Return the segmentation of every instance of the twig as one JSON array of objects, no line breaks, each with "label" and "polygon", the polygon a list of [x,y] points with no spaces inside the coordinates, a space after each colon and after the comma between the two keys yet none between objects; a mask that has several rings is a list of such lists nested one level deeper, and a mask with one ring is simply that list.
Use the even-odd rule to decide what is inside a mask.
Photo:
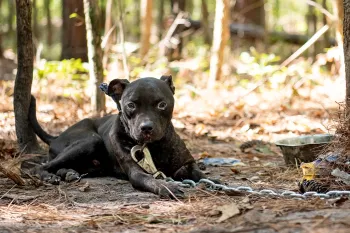
[{"label": "twig", "polygon": [[15,187],[16,187],[17,184],[14,185],[6,192],[0,197],[0,201],[4,196],[5,198],[5,194],[6,195]]},{"label": "twig", "polygon": [[22,177],[11,170],[6,168],[0,164],[0,172],[2,172],[5,176],[13,181],[17,184],[23,186],[27,183],[25,181]]},{"label": "twig", "polygon": [[167,189],[168,192],[172,195],[175,200],[177,200],[177,201],[182,203],[183,202],[179,200],[175,195],[169,188],[162,184],[162,186],[166,189]]},{"label": "twig", "polygon": [[113,27],[109,29],[109,31],[105,34],[101,43],[102,50],[103,48],[104,50],[109,40],[112,33],[116,27],[116,25],[113,26]]},{"label": "twig", "polygon": [[313,44],[329,29],[329,27],[328,25],[324,25],[321,29],[314,34],[307,42],[294,53],[281,64],[281,67],[284,67],[291,63],[294,60],[300,55]]},{"label": "twig", "polygon": [[336,19],[336,17],[326,9],[316,2],[310,0],[306,0],[306,2],[307,4],[312,6],[316,8],[322,13],[328,17],[331,21],[335,21]]}]

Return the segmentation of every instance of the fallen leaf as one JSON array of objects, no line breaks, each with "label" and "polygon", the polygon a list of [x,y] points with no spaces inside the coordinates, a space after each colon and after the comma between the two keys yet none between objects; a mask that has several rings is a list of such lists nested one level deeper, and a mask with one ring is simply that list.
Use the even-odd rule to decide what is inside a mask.
[{"label": "fallen leaf", "polygon": [[233,167],[230,168],[233,173],[235,174],[239,174],[241,172],[239,170]]},{"label": "fallen leaf", "polygon": [[90,187],[88,182],[87,182],[81,187],[79,187],[79,191],[84,192],[86,192]]},{"label": "fallen leaf", "polygon": [[219,207],[218,210],[221,211],[222,215],[220,217],[216,222],[220,223],[236,215],[240,214],[240,211],[238,207],[235,203],[230,203],[232,204],[229,204]]}]

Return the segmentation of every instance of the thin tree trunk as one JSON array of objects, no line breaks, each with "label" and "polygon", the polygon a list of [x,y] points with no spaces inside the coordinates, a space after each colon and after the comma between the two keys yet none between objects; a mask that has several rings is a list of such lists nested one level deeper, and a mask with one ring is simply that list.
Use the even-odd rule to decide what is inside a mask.
[{"label": "thin tree trunk", "polygon": [[141,43],[140,53],[141,57],[143,57],[148,53],[150,46],[151,27],[152,25],[152,0],[141,0]]},{"label": "thin tree trunk", "polygon": [[91,98],[91,107],[94,115],[100,115],[105,109],[105,96],[103,92],[99,90],[99,86],[103,81],[103,72],[102,59],[103,55],[101,45],[101,38],[99,30],[100,28],[100,21],[99,23],[100,15],[100,11],[98,3],[98,0],[84,0],[84,6],[85,20],[87,35],[88,57],[89,62],[89,66],[90,84],[92,89]]},{"label": "thin tree trunk", "polygon": [[208,82],[208,88],[213,88],[216,80],[220,80],[221,76],[225,48],[229,38],[229,28],[226,26],[229,25],[229,13],[230,9],[229,0],[217,0],[216,3],[215,17],[213,37],[212,53],[210,63],[210,74]]},{"label": "thin tree trunk", "polygon": [[[0,59],[3,58],[3,53],[4,51],[2,45],[2,35],[0,31]],[[2,9],[2,0],[0,0],[0,9]],[[3,21],[4,20],[1,14],[0,16],[0,21]]]},{"label": "thin tree trunk", "polygon": [[[343,7],[343,11],[342,12],[338,11],[339,18],[343,17],[343,27],[341,30],[338,26],[337,34],[338,32],[340,34],[339,30],[344,32],[343,37],[344,35],[344,47],[345,67],[346,87],[346,103],[348,111],[347,114],[348,116],[350,112],[350,1],[344,1],[344,5],[340,4],[338,4],[342,6],[337,8],[339,11],[341,7]],[[340,38],[343,35],[339,35]],[[343,12],[345,14],[340,14]]]},{"label": "thin tree trunk", "polygon": [[[344,38],[344,33],[350,33],[345,31],[345,28],[349,27],[347,26],[345,22],[349,23],[349,21],[345,21],[344,14],[344,13],[350,10],[345,8],[349,6],[348,1],[344,1],[344,5],[342,0],[334,0],[332,1],[333,5],[334,15],[335,16],[337,21],[336,30],[336,38],[337,44],[341,52],[344,48],[345,53],[347,51],[344,47],[345,45],[343,44]],[[344,58],[344,54],[341,53],[340,58],[340,70],[339,72],[341,76],[344,76],[345,74],[344,74],[346,67],[345,63],[345,59],[349,59],[349,56]],[[349,75],[349,72],[346,72],[346,74],[347,75]],[[350,91],[347,87],[347,91],[349,91],[350,93]],[[344,20],[344,25],[343,23]]]},{"label": "thin tree trunk", "polygon": [[[63,20],[62,29],[62,34],[61,38],[62,50],[61,59],[65,59],[78,58],[82,59],[82,61],[87,61],[87,50],[86,29],[84,21],[84,9],[83,0],[62,0],[62,22]],[[77,17],[73,18],[70,18],[70,14],[77,13]]]},{"label": "thin tree trunk", "polygon": [[135,12],[135,16],[133,22],[133,23],[138,26],[134,28],[133,31],[134,32],[132,36],[135,38],[131,38],[139,43],[141,36],[141,28],[140,30],[141,24],[141,1],[139,0],[135,0],[133,4],[134,4]]},{"label": "thin tree trunk", "polygon": [[3,58],[3,53],[4,51],[2,45],[2,35],[0,32],[0,59]]},{"label": "thin tree trunk", "polygon": [[105,34],[111,29],[113,25],[112,24],[112,12],[113,0],[107,0],[105,12],[106,12],[105,29]]},{"label": "thin tree trunk", "polygon": [[33,49],[32,30],[31,19],[32,15],[31,2],[30,0],[16,0],[17,30],[17,40],[18,68],[15,81],[14,94],[14,101],[15,123],[17,139],[20,149],[25,152],[30,153],[40,151],[40,147],[35,134],[28,120],[28,116],[31,94],[31,90],[33,75],[33,56],[34,58]]},{"label": "thin tree trunk", "polygon": [[[330,30],[329,30],[324,34],[324,38],[322,47],[325,48],[329,48],[330,46],[330,42],[329,44],[330,38]],[[328,24],[327,20],[327,16],[324,14],[322,14],[322,20],[324,25]],[[322,7],[327,10],[328,10],[327,4],[327,0],[322,0]]]},{"label": "thin tree trunk", "polygon": [[45,6],[47,21],[47,42],[48,46],[51,46],[52,44],[52,25],[51,12],[50,8],[51,2],[51,0],[45,0]]},{"label": "thin tree trunk", "polygon": [[[180,59],[182,55],[183,42],[183,38],[177,34],[176,39],[179,41],[175,49],[170,49],[169,53],[168,54],[168,58],[169,60]],[[171,0],[171,8],[174,19],[178,16],[179,13],[185,11],[186,5],[186,1],[184,0]],[[181,27],[178,27],[178,30],[182,31],[183,26],[179,26]]]},{"label": "thin tree trunk", "polygon": [[9,10],[8,19],[7,17],[8,29],[8,34],[12,34],[13,30],[14,32],[13,24],[15,13],[15,8],[14,1],[12,0],[8,0]]},{"label": "thin tree trunk", "polygon": [[106,11],[105,9],[106,15],[105,26],[104,33],[104,37],[108,36],[104,49],[103,63],[103,67],[106,68],[108,63],[109,53],[112,43],[112,38],[115,33],[108,35],[109,32],[113,26],[112,23],[112,12],[113,0],[107,0],[106,7]]},{"label": "thin tree trunk", "polygon": [[158,16],[157,20],[158,28],[158,36],[159,40],[161,40],[163,35],[164,25],[164,2],[165,1],[161,0],[159,2]]},{"label": "thin tree trunk", "polygon": [[37,0],[33,0],[33,35],[36,40],[38,40],[39,36],[38,21],[38,16],[37,11],[38,13],[37,4]]},{"label": "thin tree trunk", "polygon": [[204,42],[207,44],[211,44],[211,42],[212,40],[210,31],[208,17],[209,19],[209,14],[206,0],[202,0],[201,5],[202,18],[202,22],[204,34]]},{"label": "thin tree trunk", "polygon": [[119,16],[118,23],[119,29],[120,43],[122,47],[122,57],[125,79],[129,80],[129,69],[127,63],[127,57],[125,49],[125,36],[124,25],[124,21],[123,8],[121,0],[119,0],[118,5],[118,12]]}]

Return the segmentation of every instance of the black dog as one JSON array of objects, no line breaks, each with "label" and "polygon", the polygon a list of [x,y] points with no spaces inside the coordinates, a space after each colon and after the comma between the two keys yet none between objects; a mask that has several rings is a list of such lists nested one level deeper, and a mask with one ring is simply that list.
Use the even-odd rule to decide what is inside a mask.
[{"label": "black dog", "polygon": [[43,180],[57,185],[62,180],[70,181],[78,178],[80,174],[86,173],[116,176],[120,178],[128,179],[135,189],[147,191],[167,197],[171,197],[170,192],[181,198],[183,193],[180,187],[173,183],[168,183],[163,180],[155,179],[152,175],[147,173],[131,158],[130,151],[136,145],[147,145],[157,169],[175,180],[191,179],[197,181],[206,177],[199,169],[193,158],[183,142],[175,131],[171,121],[174,105],[173,95],[175,90],[171,76],[162,76],[161,79],[151,78],[143,78],[130,83],[126,80],[118,79],[111,81],[109,85],[104,84],[106,94],[112,97],[117,104],[120,111],[118,115],[111,115],[94,119],[87,118],[73,125],[57,137],[52,136],[46,133],[37,122],[35,100],[33,96],[29,113],[29,119],[36,134],[46,143],[50,146],[49,155],[49,162],[35,168],[32,172],[37,175]]}]

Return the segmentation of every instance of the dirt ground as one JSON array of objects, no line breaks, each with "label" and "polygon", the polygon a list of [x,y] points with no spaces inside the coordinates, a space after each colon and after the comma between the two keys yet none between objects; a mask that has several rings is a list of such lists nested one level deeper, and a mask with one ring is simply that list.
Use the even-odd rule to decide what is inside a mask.
[{"label": "dirt ground", "polygon": [[[101,178],[84,178],[79,183],[63,184],[56,186],[19,186],[0,174],[0,232],[233,232],[348,232],[350,221],[350,203],[348,199],[324,200],[318,198],[300,200],[209,191],[199,187],[195,189],[186,189],[187,198],[182,200],[163,200],[155,195],[134,190],[128,182],[109,177]],[[279,91],[253,93],[241,98],[239,91],[223,91],[211,93],[195,90],[199,98],[192,99],[188,97],[193,90],[180,90],[176,100],[177,104],[173,122],[178,131],[197,160],[207,157],[219,157],[240,159],[241,163],[233,167],[207,167],[205,171],[209,177],[217,178],[231,186],[248,185],[257,190],[269,188],[278,191],[289,190],[298,191],[297,183],[302,177],[300,169],[296,167],[286,167],[279,151],[271,143],[261,150],[253,147],[242,152],[239,147],[243,142],[256,139],[272,142],[282,138],[305,134],[330,133],[332,111],[337,110],[338,106],[328,90],[341,90],[342,84],[326,83],[306,91],[295,97],[283,89]],[[34,92],[38,100],[38,118],[45,129],[50,133],[56,135],[78,120],[88,116],[89,109],[68,98],[42,98],[38,93]],[[2,95],[4,100],[0,105],[0,163],[21,154],[16,150],[14,118],[11,95]],[[116,108],[113,103],[107,102],[108,112]],[[12,84],[3,84],[7,89],[12,90]]]},{"label": "dirt ground", "polygon": [[[350,203],[347,199],[335,200],[322,200],[318,198],[303,200],[276,198],[210,191],[200,187],[193,189],[185,189],[188,197],[183,200],[163,200],[153,194],[134,190],[127,181],[118,180],[112,177],[96,178],[86,178],[77,183],[35,187],[29,186],[20,187],[5,177],[0,177],[0,232],[330,232],[348,232]],[[218,178],[230,186],[248,185],[257,190],[266,188],[270,188],[277,191],[298,189],[296,183],[300,178],[300,173],[297,169],[285,167],[282,156],[278,154],[272,155],[251,152],[247,153],[239,153],[235,144],[214,140],[198,139],[190,144],[186,141],[195,156],[203,156],[197,152],[199,147],[208,154],[217,153],[222,153],[241,160],[244,164],[234,168],[226,167],[214,167],[208,166],[205,171],[209,177]],[[226,214],[234,216],[221,222],[220,217]],[[235,208],[240,213],[235,213]]]}]

